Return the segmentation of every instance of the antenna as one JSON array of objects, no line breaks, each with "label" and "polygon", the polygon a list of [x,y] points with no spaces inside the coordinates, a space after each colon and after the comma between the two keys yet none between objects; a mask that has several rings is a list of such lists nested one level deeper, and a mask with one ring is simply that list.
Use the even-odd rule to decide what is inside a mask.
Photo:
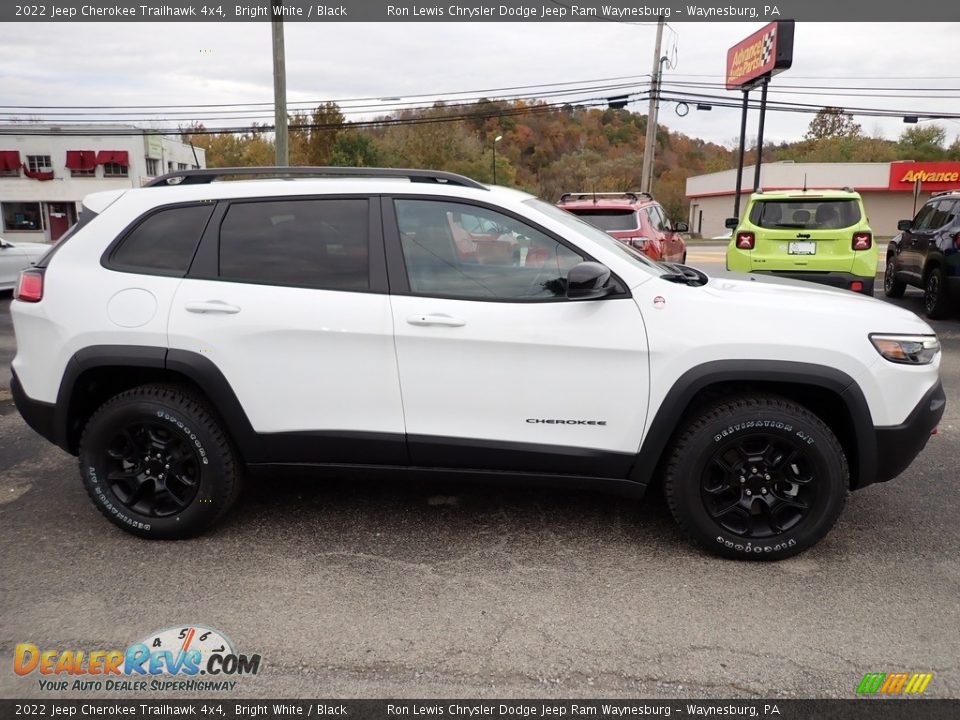
[{"label": "antenna", "polygon": [[807,190],[807,175],[808,174],[804,173],[804,177],[803,190],[805,193]]},{"label": "antenna", "polygon": [[593,202],[596,206],[597,203],[596,190],[596,183],[594,179],[593,186]]}]

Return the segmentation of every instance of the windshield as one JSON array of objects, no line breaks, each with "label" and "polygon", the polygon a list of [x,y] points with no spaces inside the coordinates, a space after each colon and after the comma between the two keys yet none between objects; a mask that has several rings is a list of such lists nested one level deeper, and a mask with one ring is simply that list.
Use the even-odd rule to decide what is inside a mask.
[{"label": "windshield", "polygon": [[581,208],[571,208],[567,211],[583,219],[592,225],[604,231],[626,231],[635,230],[639,228],[635,211],[628,209],[603,209]]},{"label": "windshield", "polygon": [[861,216],[859,204],[855,199],[833,199],[817,200],[813,199],[795,200],[766,200],[755,203],[750,213],[750,223],[763,228],[837,229],[850,227],[860,222]]},{"label": "windshield", "polygon": [[537,198],[532,198],[523,202],[528,205],[557,221],[579,234],[587,237],[611,252],[650,272],[660,275],[667,273],[667,269],[654,262],[641,253],[627,246],[575,215]]}]

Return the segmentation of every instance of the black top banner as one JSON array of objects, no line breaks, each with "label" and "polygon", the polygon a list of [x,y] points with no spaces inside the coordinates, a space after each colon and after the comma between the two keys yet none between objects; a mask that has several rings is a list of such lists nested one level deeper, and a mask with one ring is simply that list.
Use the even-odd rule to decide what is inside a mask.
[{"label": "black top banner", "polygon": [[314,0],[277,0],[273,3],[260,0],[233,2],[182,0],[55,0],[28,4],[4,1],[0,6],[0,22],[150,22],[154,21],[219,22],[259,22],[281,17],[286,22],[654,22],[661,16],[669,22],[705,22],[770,21],[776,20],[866,22],[960,21],[960,2],[939,0],[842,0],[767,0],[763,2],[700,2],[643,4],[626,0],[471,0],[452,3],[446,0],[349,0],[321,2]]}]

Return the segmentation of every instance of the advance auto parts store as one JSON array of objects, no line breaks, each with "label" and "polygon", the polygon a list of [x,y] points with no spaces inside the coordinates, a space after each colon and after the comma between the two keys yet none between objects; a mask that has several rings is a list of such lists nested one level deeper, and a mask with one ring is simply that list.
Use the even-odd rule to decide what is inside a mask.
[{"label": "advance auto parts store", "polygon": [[[806,188],[810,191],[850,187],[862,195],[870,226],[877,237],[893,237],[897,232],[897,220],[914,217],[914,184],[920,179],[920,193],[916,202],[917,210],[934,193],[960,189],[960,161],[921,162],[898,161],[887,163],[803,163],[779,162],[762,165],[760,189],[770,191]],[[725,219],[733,215],[736,169],[687,178],[686,195],[690,203],[689,220],[690,230],[708,238],[730,233],[724,226]],[[741,197],[741,213],[745,208],[751,191],[747,187]],[[744,167],[744,179],[753,179],[753,167]]]}]

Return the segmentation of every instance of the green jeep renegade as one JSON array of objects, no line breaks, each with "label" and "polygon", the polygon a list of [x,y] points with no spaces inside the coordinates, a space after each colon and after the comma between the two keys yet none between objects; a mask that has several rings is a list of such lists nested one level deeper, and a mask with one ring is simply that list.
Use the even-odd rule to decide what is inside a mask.
[{"label": "green jeep renegade", "polygon": [[793,190],[770,192],[756,192],[750,196],[743,221],[732,218],[727,220],[727,227],[735,227],[726,255],[727,269],[734,271],[768,273],[772,275],[820,283],[872,295],[878,260],[878,252],[859,193],[846,189],[842,190]]}]

